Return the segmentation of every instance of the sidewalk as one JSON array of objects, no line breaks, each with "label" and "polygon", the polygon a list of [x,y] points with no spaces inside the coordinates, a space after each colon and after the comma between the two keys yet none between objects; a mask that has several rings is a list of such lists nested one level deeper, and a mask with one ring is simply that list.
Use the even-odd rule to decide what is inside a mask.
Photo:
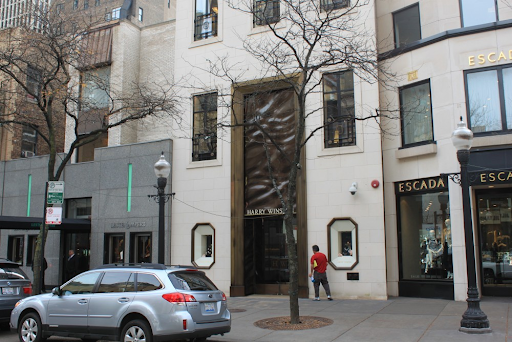
[{"label": "sidewalk", "polygon": [[482,309],[487,315],[493,332],[489,334],[466,334],[458,331],[462,315],[467,307],[466,302],[432,299],[407,298],[403,297],[391,298],[386,301],[370,300],[340,300],[328,301],[324,298],[319,302],[315,302],[310,299],[299,299],[300,316],[318,316],[332,319],[334,323],[324,328],[293,331],[276,331],[257,328],[253,323],[261,319],[282,316],[289,316],[289,302],[286,296],[249,296],[245,297],[228,298],[228,307],[232,311],[232,331],[224,336],[213,336],[207,341],[250,341],[267,342],[274,341],[285,342],[289,341],[310,342],[362,342],[366,341],[379,342],[410,342],[414,341],[431,342],[459,341],[464,342],[484,342],[491,341],[512,342],[512,326],[509,326],[509,318],[512,314],[512,298],[483,298],[481,304]]}]

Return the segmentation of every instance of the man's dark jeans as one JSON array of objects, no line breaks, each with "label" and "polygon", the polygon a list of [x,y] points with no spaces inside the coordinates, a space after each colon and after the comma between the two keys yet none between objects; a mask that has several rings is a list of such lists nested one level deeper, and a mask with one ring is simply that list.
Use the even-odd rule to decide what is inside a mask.
[{"label": "man's dark jeans", "polygon": [[326,273],[320,273],[316,271],[314,271],[314,282],[315,298],[319,298],[319,293],[320,283],[321,283],[327,295],[327,296],[331,296],[329,284],[328,282]]}]

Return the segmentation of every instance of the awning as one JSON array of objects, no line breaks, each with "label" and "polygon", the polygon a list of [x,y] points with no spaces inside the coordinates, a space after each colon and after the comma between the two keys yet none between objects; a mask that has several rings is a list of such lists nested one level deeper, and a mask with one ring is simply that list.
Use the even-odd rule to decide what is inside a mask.
[{"label": "awning", "polygon": [[[0,229],[39,229],[40,225],[42,222],[42,218],[36,217],[3,216],[0,216]],[[49,230],[65,230],[74,231],[78,230],[83,231],[90,231],[91,227],[91,221],[86,219],[74,219],[64,218],[61,225],[49,225]]]}]

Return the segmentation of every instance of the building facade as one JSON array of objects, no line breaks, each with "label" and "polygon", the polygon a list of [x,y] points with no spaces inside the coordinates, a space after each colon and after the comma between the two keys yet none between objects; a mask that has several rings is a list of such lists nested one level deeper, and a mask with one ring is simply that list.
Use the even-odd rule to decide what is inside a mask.
[{"label": "building facade", "polygon": [[461,118],[475,134],[470,156],[469,167],[471,194],[471,208],[480,291],[484,295],[510,295],[510,279],[511,189],[510,171],[512,167],[510,156],[512,145],[511,107],[510,96],[512,88],[512,46],[509,38],[512,33],[512,7],[505,1],[477,1],[454,0],[450,1],[377,1],[377,19],[380,61],[399,76],[398,85],[392,89],[381,87],[381,111],[399,108],[400,120],[383,120],[383,125],[395,133],[383,140],[383,153],[385,188],[387,268],[388,295],[438,297],[460,300],[466,299],[467,281],[461,188],[451,178],[461,170],[450,137]]}]

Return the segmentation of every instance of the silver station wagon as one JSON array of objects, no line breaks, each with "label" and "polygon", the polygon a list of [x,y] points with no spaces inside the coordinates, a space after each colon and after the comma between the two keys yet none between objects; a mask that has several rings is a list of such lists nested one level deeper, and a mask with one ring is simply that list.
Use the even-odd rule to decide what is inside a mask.
[{"label": "silver station wagon", "polygon": [[167,266],[159,264],[110,264],[82,273],[61,286],[54,288],[50,294],[43,294],[26,298],[19,301],[11,313],[10,328],[17,331],[20,341],[25,342],[40,342],[51,336],[77,337],[87,341],[106,340],[147,342],[177,340],[204,341],[211,335],[228,333],[231,328],[231,319],[225,294],[217,288],[203,272],[188,266]]}]

